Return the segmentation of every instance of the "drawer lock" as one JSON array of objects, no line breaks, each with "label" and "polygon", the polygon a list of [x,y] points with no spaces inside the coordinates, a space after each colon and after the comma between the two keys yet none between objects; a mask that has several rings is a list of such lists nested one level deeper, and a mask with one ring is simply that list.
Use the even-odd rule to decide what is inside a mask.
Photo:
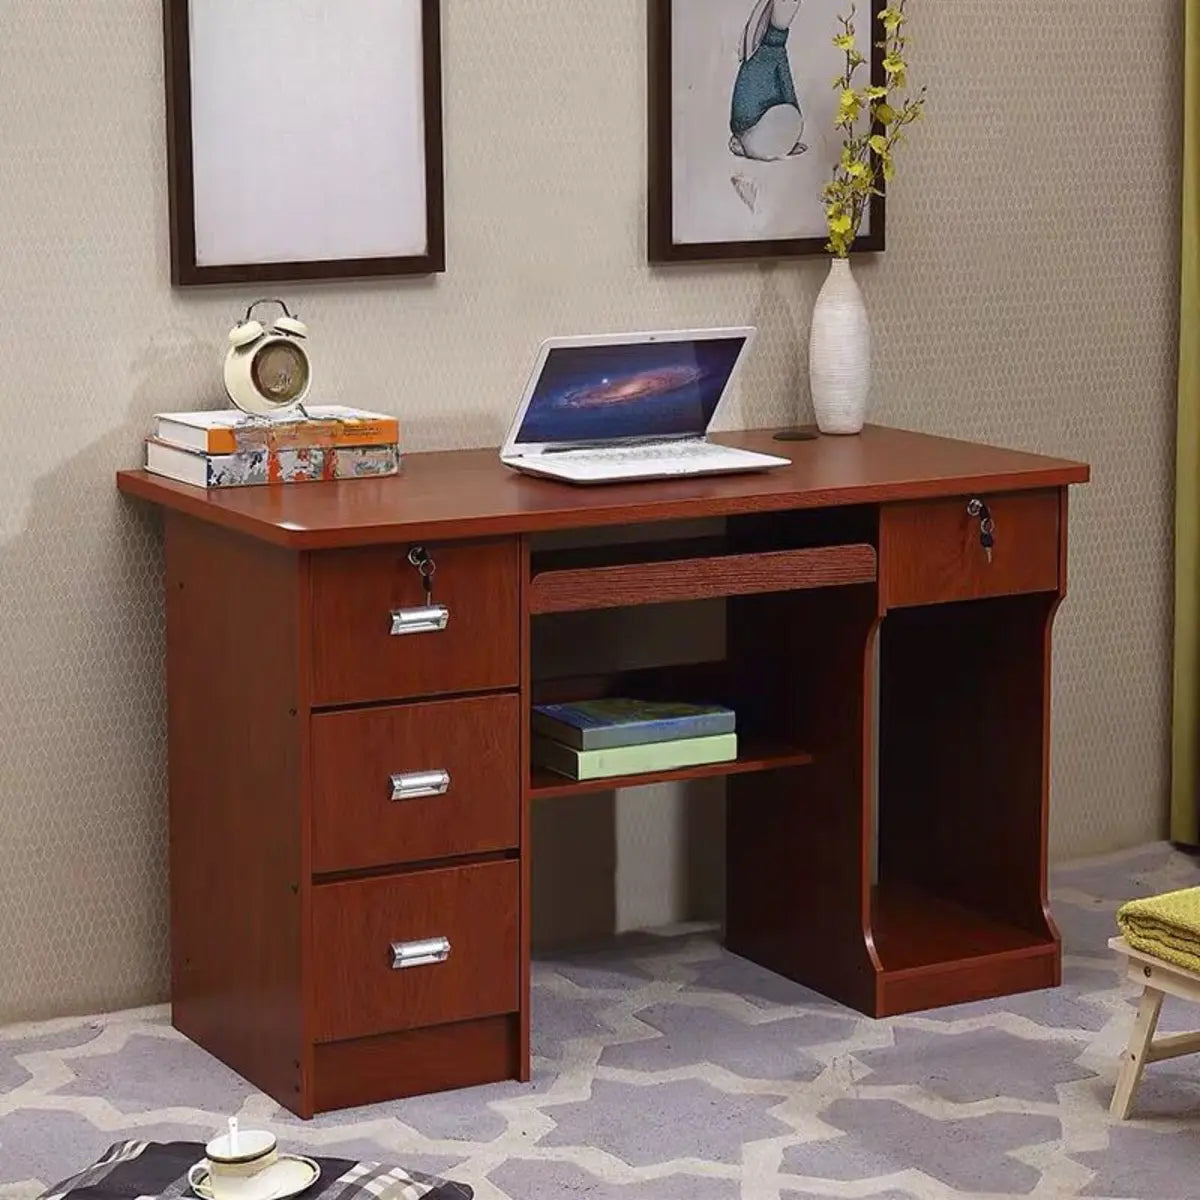
[{"label": "drawer lock", "polygon": [[980,544],[986,556],[988,564],[992,563],[995,544],[995,523],[988,506],[984,501],[978,498],[972,498],[967,505],[968,516],[979,521],[979,530]]},{"label": "drawer lock", "polygon": [[394,774],[390,777],[391,787],[391,800],[396,801],[404,801],[447,794],[450,784],[449,771],[439,770]]},{"label": "drawer lock", "polygon": [[391,948],[391,966],[393,970],[432,965],[444,962],[448,959],[451,948],[450,940],[444,936],[415,941],[392,943]]}]

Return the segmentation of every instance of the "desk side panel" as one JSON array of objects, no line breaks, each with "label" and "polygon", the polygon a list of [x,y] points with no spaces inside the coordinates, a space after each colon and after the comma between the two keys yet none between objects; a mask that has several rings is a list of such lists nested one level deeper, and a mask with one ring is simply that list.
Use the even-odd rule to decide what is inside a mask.
[{"label": "desk side panel", "polygon": [[871,585],[760,597],[729,604],[728,645],[737,683],[739,722],[770,724],[813,751],[813,765],[731,779],[727,791],[727,946],[732,951],[866,1013],[874,1013],[878,964],[867,930],[870,879],[871,721],[878,594]]},{"label": "desk side panel", "polygon": [[527,536],[519,539],[520,616],[519,621],[520,688],[519,740],[518,745],[520,812],[519,843],[520,853],[519,960],[519,1012],[516,1024],[517,1039],[515,1077],[523,1083],[532,1079],[531,981],[532,907],[532,868],[531,713],[533,702],[532,639],[530,604],[531,541]]},{"label": "desk side panel", "polygon": [[303,1112],[302,1065],[306,1058],[302,980],[304,875],[302,806],[304,701],[301,673],[305,565],[299,556],[170,512],[165,520],[170,817],[169,832],[173,1024],[185,1034],[287,1107]]}]

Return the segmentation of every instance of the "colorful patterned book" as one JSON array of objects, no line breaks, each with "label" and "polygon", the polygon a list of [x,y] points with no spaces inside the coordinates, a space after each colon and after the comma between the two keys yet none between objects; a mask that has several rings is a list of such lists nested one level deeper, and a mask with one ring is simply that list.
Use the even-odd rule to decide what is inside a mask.
[{"label": "colorful patterned book", "polygon": [[535,732],[577,749],[584,750],[651,743],[735,732],[736,720],[734,711],[724,706],[666,702],[655,702],[624,698],[604,698],[593,700],[534,706],[532,726]]},{"label": "colorful patterned book", "polygon": [[203,454],[148,438],[146,445],[146,468],[149,472],[201,488],[216,488],[369,478],[398,474],[400,461],[398,446],[364,446],[275,450],[267,449],[247,450],[225,455]]},{"label": "colorful patterned book", "polygon": [[396,445],[400,440],[399,422],[394,417],[338,405],[306,406],[307,420],[293,412],[270,417],[250,417],[236,410],[222,410],[157,414],[155,418],[155,437],[162,442],[204,453],[222,455],[257,449],[273,450]]},{"label": "colorful patterned book", "polygon": [[665,771],[735,760],[737,756],[737,735],[732,733],[706,737],[699,737],[594,750],[578,750],[547,738],[534,737],[532,747],[533,763],[575,780],[588,780]]}]

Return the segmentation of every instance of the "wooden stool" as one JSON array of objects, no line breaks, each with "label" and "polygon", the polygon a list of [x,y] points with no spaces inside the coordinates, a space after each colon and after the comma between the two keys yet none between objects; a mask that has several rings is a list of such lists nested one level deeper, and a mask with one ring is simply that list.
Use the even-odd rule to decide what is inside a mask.
[{"label": "wooden stool", "polygon": [[1147,1063],[1200,1052],[1200,1032],[1165,1036],[1156,1040],[1154,1036],[1164,995],[1168,993],[1200,1005],[1200,973],[1167,962],[1131,947],[1122,936],[1109,940],[1109,946],[1126,959],[1127,978],[1144,986],[1127,1050],[1123,1055],[1110,1110],[1112,1116],[1120,1120],[1126,1119],[1131,1111],[1134,1096]]}]

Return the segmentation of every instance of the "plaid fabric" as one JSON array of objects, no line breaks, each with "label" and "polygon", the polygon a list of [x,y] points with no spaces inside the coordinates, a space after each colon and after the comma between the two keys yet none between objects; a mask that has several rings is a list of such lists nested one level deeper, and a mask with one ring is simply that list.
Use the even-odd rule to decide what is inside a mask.
[{"label": "plaid fabric", "polygon": [[[187,1170],[205,1156],[203,1143],[173,1143],[161,1144],[130,1141],[113,1145],[97,1163],[46,1191],[39,1200],[179,1200],[192,1195],[187,1182]],[[312,1156],[321,1168],[321,1178],[302,1195],[302,1200],[472,1200],[473,1192],[468,1186],[396,1167]]]}]

